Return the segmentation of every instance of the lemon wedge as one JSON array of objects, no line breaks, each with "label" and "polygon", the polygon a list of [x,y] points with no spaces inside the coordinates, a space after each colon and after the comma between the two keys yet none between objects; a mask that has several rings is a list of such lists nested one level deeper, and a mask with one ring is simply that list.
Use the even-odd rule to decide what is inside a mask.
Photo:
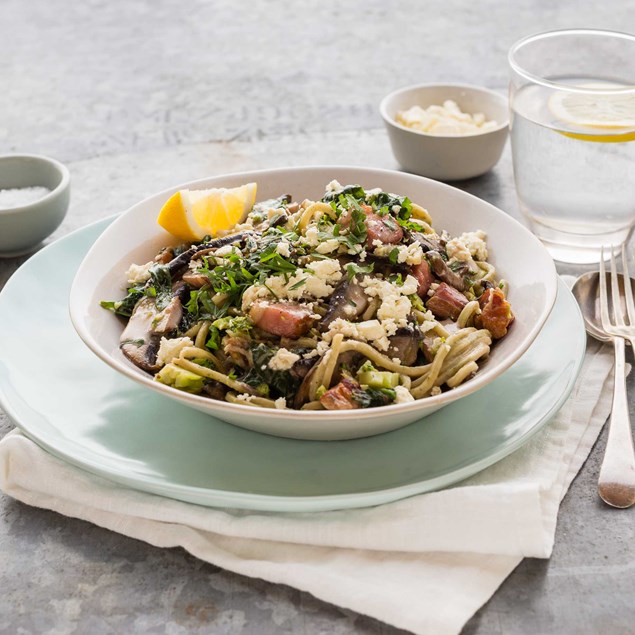
[{"label": "lemon wedge", "polygon": [[179,190],[164,204],[157,218],[157,223],[171,234],[183,240],[190,241],[202,240],[207,235],[216,236],[219,232],[229,230],[243,221],[255,203],[257,187],[257,183],[249,183],[235,188],[217,188],[202,190]]}]

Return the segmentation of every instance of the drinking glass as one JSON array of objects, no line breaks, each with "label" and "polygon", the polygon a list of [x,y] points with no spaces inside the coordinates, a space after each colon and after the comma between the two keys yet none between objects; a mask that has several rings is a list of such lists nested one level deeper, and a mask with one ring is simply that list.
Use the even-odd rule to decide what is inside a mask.
[{"label": "drinking glass", "polygon": [[514,176],[520,207],[532,230],[548,249],[554,259],[569,263],[598,263],[601,245],[618,245],[627,240],[635,223],[635,37],[624,33],[585,29],[548,32],[527,37],[517,42],[510,50],[510,121]]}]

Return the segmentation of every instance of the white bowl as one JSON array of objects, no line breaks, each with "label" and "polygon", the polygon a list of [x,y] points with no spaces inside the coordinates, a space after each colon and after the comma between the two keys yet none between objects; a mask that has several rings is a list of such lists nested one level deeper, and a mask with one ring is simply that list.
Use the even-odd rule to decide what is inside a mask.
[{"label": "white bowl", "polygon": [[[500,159],[508,134],[509,117],[507,99],[494,91],[482,87],[459,84],[423,84],[400,89],[387,95],[380,104],[380,112],[385,122],[394,156],[403,168],[416,174],[445,181],[459,180],[479,176],[490,170]],[[418,105],[425,109],[431,105],[441,105],[448,99],[456,102],[462,111],[472,114],[483,113],[487,120],[497,121],[497,127],[483,132],[460,136],[434,135],[416,131],[397,123],[396,117],[399,112]]]},{"label": "white bowl", "polygon": [[[214,177],[183,184],[157,194],[133,206],[109,226],[89,251],[79,268],[70,292],[70,311],[72,322],[83,341],[103,360],[117,371],[149,388],[189,406],[241,427],[279,436],[303,439],[334,440],[370,436],[403,427],[483,387],[509,368],[529,347],[546,321],[556,298],[557,277],[553,261],[539,241],[519,223],[492,205],[452,187],[413,175],[377,169],[321,166],[265,170]],[[491,354],[474,378],[445,393],[413,402],[361,410],[327,411],[275,410],[225,402],[183,392],[157,382],[126,359],[118,348],[123,322],[99,305],[100,300],[121,298],[123,294],[122,286],[129,263],[145,263],[162,247],[177,242],[155,223],[162,204],[178,189],[188,188],[234,187],[253,180],[258,183],[258,200],[277,197],[282,193],[292,194],[294,200],[321,198],[326,184],[334,179],[343,184],[357,183],[366,188],[380,187],[384,190],[406,196],[428,209],[438,230],[445,229],[455,236],[469,230],[482,229],[487,232],[491,261],[510,284],[509,298],[515,311],[516,319],[507,336],[493,347]],[[493,417],[497,405],[492,404]]]}]

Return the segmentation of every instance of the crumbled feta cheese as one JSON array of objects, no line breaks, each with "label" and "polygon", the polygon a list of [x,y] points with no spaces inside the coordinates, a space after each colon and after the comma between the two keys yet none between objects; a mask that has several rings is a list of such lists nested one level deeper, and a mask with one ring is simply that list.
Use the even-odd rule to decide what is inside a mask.
[{"label": "crumbled feta cheese", "polygon": [[472,258],[469,250],[459,238],[454,238],[446,243],[446,251],[448,258],[457,260],[458,261],[468,261]]},{"label": "crumbled feta cheese", "polygon": [[401,325],[408,320],[407,318],[411,311],[412,307],[410,299],[405,296],[398,296],[384,299],[377,312],[377,317],[381,320],[393,319]]},{"label": "crumbled feta cheese", "polygon": [[318,236],[319,232],[317,225],[312,225],[307,228],[305,232],[304,239],[305,243],[309,246],[313,246],[314,247],[319,245],[319,240]]},{"label": "crumbled feta cheese", "polygon": [[448,241],[446,245],[446,251],[449,258],[464,262],[469,261],[472,257],[476,260],[485,261],[488,256],[487,246],[485,241],[486,237],[486,233],[480,229],[476,231],[463,233],[459,236]]},{"label": "crumbled feta cheese", "polygon": [[287,408],[286,399],[285,397],[280,397],[274,401],[275,407],[277,409],[285,409]]},{"label": "crumbled feta cheese", "polygon": [[289,370],[300,358],[300,356],[284,348],[280,348],[271,358],[268,363],[269,368],[273,370],[280,371]]},{"label": "crumbled feta cheese", "polygon": [[307,278],[305,285],[300,290],[304,290],[306,294],[315,298],[321,298],[329,296],[333,293],[334,287],[324,281],[324,280],[305,274]]},{"label": "crumbled feta cheese", "polygon": [[417,326],[422,334],[426,334],[429,331],[435,328],[437,322],[434,316],[431,311],[428,310],[422,313],[424,321]]},{"label": "crumbled feta cheese", "polygon": [[318,244],[316,248],[316,251],[321,254],[327,254],[337,250],[339,246],[339,241],[335,238],[329,239]]},{"label": "crumbled feta cheese", "polygon": [[356,323],[358,334],[366,340],[372,340],[379,339],[387,334],[379,321],[379,320],[374,319]]},{"label": "crumbled feta cheese", "polygon": [[401,208],[401,206],[396,204],[391,207],[392,212],[396,214],[400,212]]},{"label": "crumbled feta cheese", "polygon": [[310,267],[316,276],[326,281],[331,282],[335,281],[336,282],[340,280],[342,276],[340,264],[338,260],[328,258],[330,259],[319,260],[315,262],[311,263]]},{"label": "crumbled feta cheese", "polygon": [[361,341],[368,341],[379,350],[386,351],[390,344],[385,331],[381,323],[377,320],[370,320],[358,323],[353,323],[342,318],[338,318],[330,324],[329,329],[323,336],[325,342],[330,342],[336,334],[340,334],[347,338],[354,339]]},{"label": "crumbled feta cheese", "polygon": [[269,290],[264,285],[253,285],[245,289],[242,300],[242,310],[244,313],[248,313],[250,308],[258,299],[270,296]]},{"label": "crumbled feta cheese", "polygon": [[342,274],[339,261],[331,258],[314,262],[310,264],[311,273],[298,269],[292,276],[276,275],[267,278],[264,285],[254,285],[247,288],[243,294],[242,308],[246,312],[253,302],[260,298],[269,297],[273,294],[279,300],[289,299],[296,300],[305,297],[321,298],[329,296],[333,293],[335,284],[341,280]]},{"label": "crumbled feta cheese", "polygon": [[400,292],[404,295],[412,295],[417,293],[418,285],[417,279],[410,275],[408,275],[404,281],[403,285],[400,288]]},{"label": "crumbled feta cheese", "polygon": [[168,339],[169,338],[161,337],[159,348],[157,355],[157,364],[160,366],[164,366],[176,358],[178,358],[183,349],[194,345],[193,341],[188,337],[184,337]]},{"label": "crumbled feta cheese", "polygon": [[356,324],[342,318],[338,318],[332,321],[327,332],[323,336],[324,340],[330,342],[335,335],[339,334],[354,339],[360,339]]},{"label": "crumbled feta cheese", "polygon": [[[390,244],[385,244],[381,243],[380,245],[376,245],[373,251],[373,255],[377,257],[388,257],[393,250],[394,249],[398,249],[394,245]],[[373,241],[372,243],[379,242],[381,241]]]},{"label": "crumbled feta cheese", "polygon": [[486,241],[487,234],[482,230],[478,230],[474,232],[464,232],[459,238],[466,246],[475,260],[484,261],[488,259],[488,253]]},{"label": "crumbled feta cheese", "polygon": [[359,255],[363,252],[365,251],[362,245],[360,244],[356,244],[349,247],[344,252],[350,255]]},{"label": "crumbled feta cheese", "polygon": [[442,106],[432,105],[425,109],[420,106],[416,105],[407,110],[398,112],[396,118],[397,123],[414,130],[434,135],[440,135],[457,136],[473,134],[495,129],[498,125],[496,121],[486,121],[484,113],[469,114],[461,111],[457,103],[451,100],[445,100]]},{"label": "crumbled feta cheese", "polygon": [[372,242],[372,246],[376,247],[376,248],[384,246],[384,244],[381,240],[377,239],[374,239]]},{"label": "crumbled feta cheese", "polygon": [[290,257],[291,255],[290,248],[290,244],[287,240],[283,239],[276,245],[276,252],[280,255],[284,257]]},{"label": "crumbled feta cheese", "polygon": [[326,188],[326,192],[334,192],[339,191],[343,189],[343,186],[336,180],[332,180],[331,182],[327,184]]},{"label": "crumbled feta cheese", "polygon": [[274,208],[275,207],[270,207],[267,211],[267,220],[271,220],[276,217],[281,215],[281,214],[286,216],[284,209],[280,207]]},{"label": "crumbled feta cheese", "polygon": [[416,400],[414,398],[408,389],[403,386],[396,386],[394,389],[396,394],[396,398],[394,403],[406,403],[411,402]]},{"label": "crumbled feta cheese", "polygon": [[239,401],[248,402],[246,403],[252,402],[255,396],[253,395],[248,394],[244,393],[240,393],[236,395],[236,399]]},{"label": "crumbled feta cheese", "polygon": [[407,276],[406,280],[402,286],[396,285],[388,281],[373,277],[366,276],[361,280],[361,285],[369,297],[377,297],[382,301],[377,313],[377,316],[381,321],[393,319],[401,326],[407,326],[407,318],[411,311],[412,307],[411,300],[405,295],[410,295],[416,291],[417,285],[416,279],[411,276]]},{"label": "crumbled feta cheese", "polygon": [[143,283],[150,279],[150,268],[157,263],[151,261],[143,265],[131,264],[126,273],[126,276],[129,284],[138,284]]},{"label": "crumbled feta cheese", "polygon": [[396,334],[399,327],[394,318],[389,318],[382,321],[381,323],[387,336],[390,337]]},{"label": "crumbled feta cheese", "polygon": [[423,257],[423,251],[421,245],[418,243],[413,243],[409,245],[403,245],[398,248],[397,263],[404,263],[410,265],[414,265],[421,264]]},{"label": "crumbled feta cheese", "polygon": [[320,341],[317,343],[316,350],[317,350],[319,355],[322,356],[326,354],[326,353],[329,349],[329,343],[325,341]]},{"label": "crumbled feta cheese", "polygon": [[303,357],[305,359],[311,359],[317,356],[319,356],[319,352],[317,348],[316,348],[304,354]]}]

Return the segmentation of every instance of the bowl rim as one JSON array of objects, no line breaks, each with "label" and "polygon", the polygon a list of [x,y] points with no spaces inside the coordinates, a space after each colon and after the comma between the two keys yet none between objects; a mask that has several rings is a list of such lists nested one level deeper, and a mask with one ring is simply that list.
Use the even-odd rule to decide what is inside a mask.
[{"label": "bowl rim", "polygon": [[[395,90],[385,96],[380,103],[379,108],[380,113],[385,123],[402,130],[428,138],[441,139],[459,139],[481,137],[496,133],[509,128],[508,100],[505,96],[493,90],[486,87],[471,84],[453,83],[425,83],[406,86]],[[397,96],[423,88],[458,88],[476,92],[484,93],[500,102],[507,110],[507,114],[503,122],[499,123],[497,127],[485,131],[475,132],[459,135],[438,135],[412,129],[405,126],[397,122],[393,117],[388,114],[387,107],[388,103]]]},{"label": "bowl rim", "polygon": [[550,283],[546,285],[547,298],[535,323],[516,348],[495,367],[484,373],[477,373],[470,380],[447,392],[411,402],[364,409],[361,413],[365,419],[374,419],[394,413],[403,413],[420,409],[424,406],[431,408],[440,408],[474,392],[491,382],[512,366],[528,349],[546,322],[555,304],[558,286],[558,277],[555,264],[542,244],[524,225],[492,204],[464,191],[433,179],[389,169],[341,165],[314,165],[242,171],[210,176],[180,184],[155,193],[134,204],[122,213],[113,215],[114,220],[95,241],[82,260],[73,279],[69,295],[69,313],[72,325],[83,342],[103,361],[116,371],[144,386],[196,408],[202,405],[203,410],[211,414],[211,409],[236,414],[248,412],[261,415],[275,416],[285,420],[296,419],[301,411],[303,420],[316,421],[326,418],[353,419],[360,417],[360,410],[299,410],[291,408],[277,409],[221,401],[188,393],[160,383],[125,360],[118,360],[101,346],[85,323],[82,297],[79,287],[86,263],[99,247],[104,236],[115,234],[120,221],[155,198],[167,199],[174,191],[208,183],[212,179],[217,180],[240,177],[252,180],[258,177],[269,177],[290,172],[299,174],[319,169],[333,172],[346,170],[361,171],[377,176],[397,176],[406,180],[417,181],[422,179],[434,187],[459,192],[464,196],[474,199],[517,226],[534,245],[544,252],[552,275],[545,278]]},{"label": "bowl rim", "polygon": [[[4,216],[32,211],[35,208],[49,202],[61,192],[67,188],[70,182],[70,171],[64,164],[57,160],[46,156],[38,154],[11,153],[0,155],[0,165],[4,160],[17,159],[29,159],[53,166],[58,171],[61,176],[60,183],[51,190],[43,197],[27,204],[9,208],[0,208],[0,216]],[[35,187],[33,186],[24,186],[27,187]]]}]

